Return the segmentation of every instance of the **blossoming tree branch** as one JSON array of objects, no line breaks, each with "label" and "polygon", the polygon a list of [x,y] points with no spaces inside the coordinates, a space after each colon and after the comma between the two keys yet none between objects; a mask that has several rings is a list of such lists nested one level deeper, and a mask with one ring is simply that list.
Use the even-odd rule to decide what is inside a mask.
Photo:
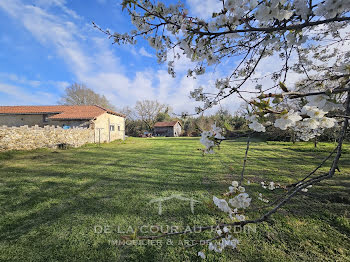
[{"label": "blossoming tree branch", "polygon": [[[298,139],[306,141],[317,137],[328,128],[339,126],[338,145],[323,162],[301,180],[289,185],[283,186],[273,182],[263,183],[262,187],[272,191],[281,187],[284,193],[272,203],[267,204],[260,208],[268,210],[261,216],[253,219],[244,215],[251,206],[252,197],[245,191],[243,172],[240,181],[234,181],[222,198],[213,197],[213,201],[217,208],[228,215],[230,222],[219,224],[217,236],[208,240],[208,250],[220,252],[227,246],[234,248],[240,241],[233,237],[228,226],[263,222],[301,191],[305,192],[314,184],[332,177],[337,169],[350,116],[350,53],[349,49],[350,33],[349,20],[350,0],[326,0],[322,1],[308,0],[230,0],[222,1],[222,8],[216,12],[207,20],[190,15],[184,4],[168,4],[143,0],[124,0],[121,5],[129,14],[135,29],[129,33],[113,33],[95,26],[105,33],[117,43],[135,44],[139,38],[145,39],[155,50],[160,63],[167,63],[169,74],[176,78],[175,63],[184,56],[196,65],[188,69],[187,76],[194,77],[204,74],[214,67],[218,70],[222,64],[234,65],[227,76],[216,80],[216,93],[210,92],[200,86],[191,92],[191,96],[197,101],[203,102],[201,107],[196,108],[196,113],[200,113],[218,104],[222,100],[234,95],[246,103],[250,109],[246,117],[250,123],[249,127],[256,132],[265,132],[266,127],[272,125],[283,130],[290,129],[294,131]],[[211,131],[203,131],[201,142],[205,147],[205,153],[212,153],[224,138],[220,127],[214,125]],[[281,66],[275,71],[263,76],[256,74],[257,66],[269,58],[274,58],[281,62]],[[319,175],[315,172],[331,158],[333,159],[328,172]],[[264,203],[270,202],[260,193],[255,197]],[[197,254],[204,258],[206,250],[202,250]],[[291,74],[299,76],[295,82],[291,78]],[[263,84],[266,78],[270,78],[269,85]],[[254,83],[255,88],[246,89]],[[210,225],[201,229],[210,229]]]}]

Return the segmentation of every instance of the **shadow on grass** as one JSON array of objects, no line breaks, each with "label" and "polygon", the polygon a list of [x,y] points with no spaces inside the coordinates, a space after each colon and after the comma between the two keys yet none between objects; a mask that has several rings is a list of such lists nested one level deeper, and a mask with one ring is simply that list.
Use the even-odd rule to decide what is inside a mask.
[{"label": "shadow on grass", "polygon": [[[109,257],[118,254],[127,257],[127,261],[148,261],[161,260],[161,256],[170,256],[169,261],[193,261],[193,257],[184,255],[191,251],[179,249],[155,248],[142,248],[120,247],[113,249],[104,242],[104,236],[98,237],[91,232],[94,224],[102,223],[108,224],[139,225],[144,223],[159,224],[211,224],[221,220],[221,216],[215,208],[207,208],[213,194],[219,196],[229,185],[232,179],[231,172],[239,175],[245,150],[245,142],[225,141],[221,148],[224,160],[211,155],[203,157],[196,149],[201,147],[197,138],[156,138],[154,139],[131,139],[125,143],[118,142],[99,146],[91,145],[82,148],[59,151],[42,150],[29,152],[9,152],[0,156],[2,163],[0,167],[0,204],[3,215],[0,219],[0,239],[10,249],[22,248],[28,254],[39,246],[45,246],[50,252],[41,251],[48,257],[69,261],[71,253],[88,260],[95,257],[95,261],[108,261]],[[267,224],[270,230],[261,229],[260,235],[248,238],[249,245],[243,245],[239,253],[233,253],[234,259],[252,261],[259,258],[263,260],[270,253],[277,250],[282,253],[283,248],[267,250],[265,254],[259,249],[254,250],[254,257],[244,248],[260,241],[260,247],[271,246],[276,242],[289,249],[304,238],[295,233],[298,227],[290,224],[305,221],[322,226],[330,225],[335,228],[332,236],[338,241],[342,240],[343,232],[347,227],[346,219],[333,216],[337,213],[346,218],[345,211],[349,209],[349,164],[346,153],[340,164],[342,174],[337,173],[333,180],[316,185],[308,194],[301,194],[276,214],[283,221],[273,218]],[[248,156],[247,176],[261,181],[267,178],[276,181],[295,180],[316,166],[327,152],[294,151],[285,144],[254,143]],[[148,204],[151,199],[178,194],[192,197],[201,201],[193,216],[187,204],[171,201],[164,206],[164,214],[159,217],[156,206]],[[307,237],[309,241],[323,241],[323,230]],[[229,170],[221,163],[225,160],[234,170]],[[272,231],[280,230],[283,234],[273,236]],[[325,251],[314,251],[320,257]],[[253,189],[262,190],[257,183]],[[221,261],[234,261],[222,257]],[[56,250],[58,245],[63,250]],[[321,247],[327,247],[322,242]],[[83,244],[81,239],[87,240]],[[219,261],[217,257],[212,261]]]}]

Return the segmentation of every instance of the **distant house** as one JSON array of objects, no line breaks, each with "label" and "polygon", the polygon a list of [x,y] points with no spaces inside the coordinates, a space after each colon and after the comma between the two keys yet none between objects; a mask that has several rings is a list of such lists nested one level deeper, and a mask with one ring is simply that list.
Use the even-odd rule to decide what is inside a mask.
[{"label": "distant house", "polygon": [[68,129],[74,127],[81,127],[90,128],[95,130],[95,141],[108,142],[118,139],[125,139],[125,117],[124,115],[96,105],[77,105],[71,106],[59,105],[57,106],[0,106],[0,126],[5,125],[10,127],[15,126],[17,127],[26,125],[31,126],[37,125],[43,127],[48,125],[59,126]]},{"label": "distant house", "polygon": [[154,132],[155,136],[159,136],[176,137],[180,135],[182,131],[182,127],[180,122],[178,121],[173,121],[169,122],[157,122],[154,126]]}]

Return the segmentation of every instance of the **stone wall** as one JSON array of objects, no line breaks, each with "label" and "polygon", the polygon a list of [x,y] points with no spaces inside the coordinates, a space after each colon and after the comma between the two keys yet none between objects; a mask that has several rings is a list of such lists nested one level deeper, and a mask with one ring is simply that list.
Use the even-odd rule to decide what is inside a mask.
[{"label": "stone wall", "polygon": [[49,126],[41,127],[37,126],[29,127],[28,126],[14,127],[0,126],[0,151],[11,150],[30,150],[38,148],[56,148],[58,144],[67,144],[73,147],[78,147],[83,145],[87,143],[94,143],[94,130],[85,128],[74,128],[66,130],[60,127]]}]

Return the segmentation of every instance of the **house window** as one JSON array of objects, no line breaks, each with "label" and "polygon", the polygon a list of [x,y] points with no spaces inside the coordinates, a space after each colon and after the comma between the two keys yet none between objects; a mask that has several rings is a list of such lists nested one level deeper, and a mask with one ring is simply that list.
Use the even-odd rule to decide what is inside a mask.
[{"label": "house window", "polygon": [[115,131],[115,126],[114,125],[110,125],[110,131]]},{"label": "house window", "polygon": [[118,124],[118,131],[120,131],[120,126]]},{"label": "house window", "polygon": [[43,122],[46,123],[49,121],[48,115],[46,114],[44,114],[43,117]]}]

